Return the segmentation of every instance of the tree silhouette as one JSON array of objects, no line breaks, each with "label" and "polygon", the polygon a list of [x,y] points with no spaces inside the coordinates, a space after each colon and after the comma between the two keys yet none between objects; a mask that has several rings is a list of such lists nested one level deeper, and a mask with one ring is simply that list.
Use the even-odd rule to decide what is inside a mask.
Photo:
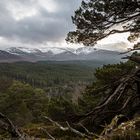
[{"label": "tree silhouette", "polygon": [[[128,38],[129,41],[135,41],[139,39],[140,35],[140,0],[85,0],[87,1],[82,1],[81,5],[78,10],[75,11],[75,15],[71,17],[73,22],[76,26],[76,30],[68,33],[66,40],[71,43],[81,43],[87,46],[93,46],[100,40],[110,35],[117,33],[121,33],[130,32],[130,36]],[[113,82],[105,87],[100,88],[104,90],[103,94],[109,90],[108,96],[93,109],[88,113],[82,115],[78,115],[73,118],[75,122],[80,121],[85,122],[92,118],[94,124],[96,124],[96,127],[101,125],[101,123],[106,122],[109,118],[113,118],[116,114],[123,114],[130,118],[130,109],[132,117],[137,111],[137,109],[140,105],[139,99],[140,87],[140,73],[140,68],[134,68],[131,73],[127,74],[126,76],[122,76],[119,80]],[[140,64],[140,55],[133,55],[126,58],[136,62]],[[134,45],[133,49],[129,49],[127,52],[140,49],[140,45],[139,41]]]},{"label": "tree silhouette", "polygon": [[[136,40],[140,35],[140,1],[138,0],[89,0],[85,1],[82,1],[81,5],[79,9],[75,11],[75,15],[71,17],[73,22],[76,26],[76,31],[69,32],[67,38],[65,39],[69,42],[74,43],[81,43],[85,45],[93,45],[98,42],[97,41],[102,39],[112,34],[129,32],[131,33],[128,39],[131,41]],[[139,47],[139,45],[135,45],[135,49]]]}]

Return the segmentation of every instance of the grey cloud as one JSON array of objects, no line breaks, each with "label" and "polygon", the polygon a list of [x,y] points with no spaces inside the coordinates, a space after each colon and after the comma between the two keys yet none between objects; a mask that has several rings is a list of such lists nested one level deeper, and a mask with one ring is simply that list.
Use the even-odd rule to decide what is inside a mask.
[{"label": "grey cloud", "polygon": [[[0,2],[0,36],[10,39],[14,39],[19,40],[22,42],[37,43],[42,43],[45,41],[60,41],[64,39],[68,31],[72,30],[74,27],[71,21],[71,17],[74,12],[74,11],[80,3],[81,0],[54,0],[57,4],[59,7],[57,12],[55,13],[49,13],[45,8],[41,7],[38,6],[39,14],[29,17],[27,17],[19,21],[17,21],[13,18],[11,13],[7,10],[7,6],[8,0],[5,0]],[[30,6],[35,4],[36,0],[25,0],[19,2],[25,6]],[[16,3],[17,1],[18,0],[13,0],[13,5],[15,1]]]}]

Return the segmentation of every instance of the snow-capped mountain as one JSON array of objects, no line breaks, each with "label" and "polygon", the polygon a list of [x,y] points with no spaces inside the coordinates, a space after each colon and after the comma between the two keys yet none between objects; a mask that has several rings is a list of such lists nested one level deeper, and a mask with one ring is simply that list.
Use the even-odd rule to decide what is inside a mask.
[{"label": "snow-capped mountain", "polygon": [[20,56],[12,54],[2,50],[0,50],[0,62],[16,62],[18,59],[18,61],[22,61],[22,58]]},{"label": "snow-capped mountain", "polygon": [[38,53],[42,52],[38,49],[29,48],[23,47],[12,47],[5,50],[6,51],[13,54],[19,55],[29,53],[27,54],[34,53]]},{"label": "snow-capped mountain", "polygon": [[[59,61],[78,60],[96,60],[103,61],[101,60],[116,62],[120,61],[122,56],[118,54],[120,53],[116,51],[114,51],[99,49],[97,49],[102,47],[98,46],[95,46],[98,48],[92,47],[84,47],[76,49],[72,48],[62,48],[58,47],[50,48],[49,47],[43,48],[36,48],[18,47],[13,47],[3,50],[3,52],[7,53],[7,56],[9,53],[9,57],[11,55],[16,56],[17,59],[15,60],[19,61],[23,60],[24,61],[29,61],[33,62],[40,61],[52,60]],[[113,48],[114,46],[117,47],[126,47],[126,44],[122,43],[117,43],[119,44],[108,44],[108,46]]]},{"label": "snow-capped mountain", "polygon": [[64,57],[68,59],[70,57],[74,57],[74,56],[76,57],[84,55],[89,55],[91,53],[98,51],[96,48],[92,47],[84,47],[76,49],[66,48],[55,48],[57,47],[51,48],[38,48],[40,49],[34,48],[18,47],[12,47],[5,50],[5,51],[9,53],[21,56],[33,56],[48,57],[52,57],[52,59],[57,59],[55,58],[59,57],[57,58]]},{"label": "snow-capped mountain", "polygon": [[[53,47],[49,47],[35,48],[19,47],[12,47],[5,50],[6,51],[10,53],[17,54],[17,55],[22,54],[31,54],[46,53],[52,53],[54,55],[60,54],[65,52],[69,52],[73,53],[77,55],[81,54],[85,54],[86,55],[99,50],[105,48],[112,48],[114,51],[116,47],[116,51],[117,50],[118,50],[117,48],[122,48],[122,49],[127,47],[127,44],[123,42],[121,42],[119,43],[108,44],[102,45],[98,44],[94,47],[89,47],[91,46],[86,47],[82,47],[77,49],[75,48],[69,48]],[[97,49],[98,48],[100,49]]]},{"label": "snow-capped mountain", "polygon": [[45,53],[49,53],[47,52],[54,54],[54,55],[57,54],[69,51],[72,52],[74,52],[74,49],[66,48],[62,48],[52,47],[48,47],[44,48],[46,47],[42,48],[34,48],[20,47],[12,47],[7,49],[4,51],[8,51],[7,52],[19,55],[20,54],[30,54]]}]

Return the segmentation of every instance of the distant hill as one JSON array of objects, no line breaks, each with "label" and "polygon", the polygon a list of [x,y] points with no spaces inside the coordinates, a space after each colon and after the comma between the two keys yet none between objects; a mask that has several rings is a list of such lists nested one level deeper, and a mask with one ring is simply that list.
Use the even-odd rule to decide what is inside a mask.
[{"label": "distant hill", "polygon": [[[91,60],[102,61],[102,60],[109,63],[116,63],[121,61],[121,59],[122,55],[119,55],[119,52],[115,51],[114,51],[99,49],[92,47],[84,47],[76,49],[68,48],[55,48],[57,47],[51,48],[40,48],[38,49],[22,47],[13,47],[3,50],[1,50],[0,62],[11,62],[26,61],[30,62],[45,61],[51,60],[52,61],[62,61],[81,60]],[[116,44],[109,44],[110,47],[113,46],[117,48],[118,47],[123,46],[121,47],[126,47],[124,43],[120,43]]]},{"label": "distant hill", "polygon": [[12,54],[8,52],[0,50],[0,62],[16,62],[18,60],[19,61],[23,60],[20,56]]}]

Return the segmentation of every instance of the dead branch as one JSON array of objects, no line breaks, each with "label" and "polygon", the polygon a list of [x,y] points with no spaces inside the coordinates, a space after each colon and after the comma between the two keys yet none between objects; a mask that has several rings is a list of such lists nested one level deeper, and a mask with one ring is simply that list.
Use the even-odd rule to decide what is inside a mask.
[{"label": "dead branch", "polygon": [[133,48],[128,48],[128,50],[124,52],[119,53],[122,54],[127,54],[127,53],[140,50],[140,48],[135,48],[131,49]]},{"label": "dead branch", "polygon": [[47,134],[51,139],[52,140],[56,140],[46,129],[42,128],[40,128],[40,130]]},{"label": "dead branch", "polygon": [[7,118],[4,114],[0,113],[1,127],[1,129],[5,129],[4,130],[9,132],[13,138],[17,138],[24,139],[23,136],[24,138],[24,134],[20,132],[18,128],[15,126],[14,125],[11,120]]},{"label": "dead branch", "polygon": [[88,135],[95,136],[97,137],[97,135],[92,132],[91,132],[81,123],[79,123],[79,127],[80,125],[85,131]]},{"label": "dead branch", "polygon": [[66,123],[67,125],[69,130],[74,133],[77,134],[82,137],[87,138],[92,138],[90,137],[84,133],[82,133],[79,131],[71,127],[69,123],[67,121]]},{"label": "dead branch", "polygon": [[69,123],[67,122],[66,121],[67,127],[64,127],[57,122],[54,121],[50,118],[46,116],[43,117],[48,120],[57,127],[63,131],[70,131],[79,136],[85,138],[91,139],[94,138],[90,136],[75,129],[71,127]]},{"label": "dead branch", "polygon": [[139,64],[140,64],[140,56],[125,56],[127,57],[122,57],[122,59],[128,59]]},{"label": "dead branch", "polygon": [[50,118],[46,116],[43,117],[48,120],[55,126],[59,128],[63,131],[68,131],[70,129],[68,127],[64,127],[55,121],[54,121]]}]

